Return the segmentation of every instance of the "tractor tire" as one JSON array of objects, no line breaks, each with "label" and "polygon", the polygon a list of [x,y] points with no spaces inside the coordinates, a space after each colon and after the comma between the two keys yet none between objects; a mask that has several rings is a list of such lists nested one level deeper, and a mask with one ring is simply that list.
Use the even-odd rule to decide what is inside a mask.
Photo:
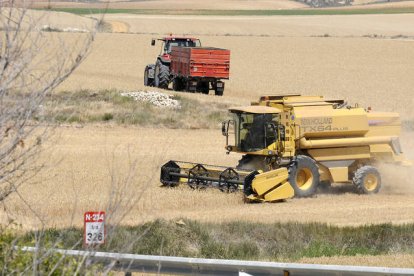
[{"label": "tractor tire", "polygon": [[[150,66],[146,66],[145,70],[144,71],[144,86],[154,86],[154,80],[153,78],[149,78],[149,74],[148,72],[150,68]],[[153,64],[152,66],[154,66]]]},{"label": "tractor tire", "polygon": [[296,160],[291,163],[288,169],[289,173],[288,180],[294,190],[295,197],[307,197],[311,196],[315,194],[320,180],[320,176],[318,167],[315,161],[311,158],[307,156],[303,155],[297,155]]},{"label": "tractor tire", "polygon": [[364,166],[356,170],[356,171],[353,178],[353,183],[356,187],[358,193],[363,194],[371,194],[378,193],[381,187],[381,178],[380,174],[376,168],[371,166]]},{"label": "tractor tire", "polygon": [[167,89],[170,81],[170,72],[169,67],[163,64],[159,61],[157,61],[155,68],[155,86],[160,88]]}]

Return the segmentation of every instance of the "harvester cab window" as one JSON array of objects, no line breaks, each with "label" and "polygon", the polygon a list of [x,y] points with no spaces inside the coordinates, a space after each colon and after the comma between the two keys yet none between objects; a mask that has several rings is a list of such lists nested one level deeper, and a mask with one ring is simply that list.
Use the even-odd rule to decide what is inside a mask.
[{"label": "harvester cab window", "polygon": [[245,152],[249,152],[261,150],[265,148],[276,141],[277,137],[277,127],[278,123],[276,114],[258,114],[242,113],[236,115],[236,125],[238,125],[238,130],[236,134],[236,143],[241,150]]}]

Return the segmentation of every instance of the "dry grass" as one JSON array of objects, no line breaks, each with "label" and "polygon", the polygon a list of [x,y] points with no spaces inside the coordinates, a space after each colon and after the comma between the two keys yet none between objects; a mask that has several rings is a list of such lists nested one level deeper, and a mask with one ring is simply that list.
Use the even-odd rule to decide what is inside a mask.
[{"label": "dry grass", "polygon": [[[47,159],[50,166],[21,190],[21,194],[36,211],[45,216],[47,225],[61,227],[72,225],[82,226],[82,212],[103,208],[111,193],[111,171],[116,175],[124,175],[132,160],[139,159],[136,170],[137,178],[128,190],[130,195],[145,193],[139,203],[133,206],[124,223],[134,225],[157,218],[176,219],[183,217],[202,221],[217,222],[238,220],[266,222],[324,222],[337,225],[357,225],[373,223],[394,223],[398,224],[414,222],[414,207],[412,183],[405,183],[396,190],[391,188],[394,184],[390,182],[384,183],[384,192],[371,196],[363,196],[355,194],[351,186],[335,188],[332,194],[321,194],[314,198],[289,200],[279,204],[242,204],[241,193],[233,194],[225,194],[215,190],[203,191],[194,191],[185,186],[174,189],[160,188],[158,179],[160,165],[170,159],[183,160],[234,166],[240,156],[234,154],[226,155],[223,147],[224,139],[219,130],[182,130],[131,128],[100,126],[88,126],[83,128],[65,127],[59,128],[55,140],[45,144],[45,149],[50,147],[54,150],[43,156],[39,161]],[[4,223],[7,213],[26,229],[38,227],[34,217],[15,194],[6,203],[6,212],[2,211],[1,216]],[[71,222],[71,216],[73,211],[75,220]]]},{"label": "dry grass", "polygon": [[382,255],[374,256],[366,255],[360,256],[342,256],[330,257],[308,258],[304,258],[298,261],[302,263],[315,264],[340,265],[349,265],[368,266],[389,267],[393,267],[414,268],[414,255],[410,254],[392,254],[388,255]]}]

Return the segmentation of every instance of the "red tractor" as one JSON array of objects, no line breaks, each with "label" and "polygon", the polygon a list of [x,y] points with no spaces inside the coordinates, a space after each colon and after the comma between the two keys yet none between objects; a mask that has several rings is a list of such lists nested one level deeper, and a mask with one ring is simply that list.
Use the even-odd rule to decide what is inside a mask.
[{"label": "red tractor", "polygon": [[[193,38],[169,36],[159,40],[163,42],[160,55],[157,58],[156,63],[147,65],[144,72],[144,85],[157,87],[167,89],[170,83],[173,82],[173,90],[178,91],[201,92],[207,95],[210,90],[214,90],[216,95],[223,96],[224,88],[224,83],[221,79],[229,79],[230,59],[230,50],[208,47],[202,47],[199,39]],[[155,46],[155,39],[152,39],[151,45]]]}]

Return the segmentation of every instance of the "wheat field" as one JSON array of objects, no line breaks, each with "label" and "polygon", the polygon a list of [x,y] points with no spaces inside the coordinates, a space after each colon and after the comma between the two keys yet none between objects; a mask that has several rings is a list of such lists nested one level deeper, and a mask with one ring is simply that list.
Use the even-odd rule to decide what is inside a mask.
[{"label": "wheat field", "polygon": [[[145,65],[154,61],[160,47],[150,47],[150,39],[172,32],[179,34],[192,34],[201,38],[204,45],[215,46],[231,49],[231,79],[226,82],[225,95],[221,98],[211,96],[186,94],[185,97],[194,98],[205,103],[221,101],[238,104],[246,104],[264,94],[293,93],[316,94],[347,99],[351,103],[359,102],[376,110],[401,112],[404,120],[413,120],[414,54],[414,14],[391,15],[261,17],[219,17],[107,15],[104,20],[123,23],[131,33],[98,33],[88,59],[60,86],[59,90],[100,89],[143,90],[143,70]],[[253,221],[315,221],[341,225],[356,225],[370,223],[399,223],[414,222],[414,207],[412,183],[407,182],[411,172],[392,174],[393,169],[387,168],[383,192],[373,196],[357,196],[350,187],[336,187],[331,194],[321,194],[314,198],[290,200],[280,204],[247,205],[242,203],[241,194],[224,194],[218,191],[194,191],[186,187],[171,189],[159,188],[159,166],[170,159],[234,166],[240,157],[236,154],[226,155],[224,151],[224,140],[219,130],[181,130],[104,125],[58,127],[53,139],[43,144],[45,151],[38,161],[47,167],[16,194],[9,198],[0,214],[2,223],[13,220],[26,229],[39,227],[39,220],[33,212],[44,219],[47,226],[62,227],[72,225],[81,226],[82,213],[87,210],[106,208],[109,201],[123,199],[119,215],[125,224],[136,224],[157,218],[174,219],[185,217],[206,221],[248,220]],[[77,23],[76,17],[59,15],[56,20],[62,27]],[[411,150],[413,134],[409,131],[403,139],[403,148]],[[61,39],[71,41],[80,34],[58,33]],[[126,181],[129,173],[135,176],[134,181]],[[29,210],[22,198],[34,209]],[[408,156],[414,159],[409,150]]]},{"label": "wheat field", "polygon": [[[309,94],[320,94],[333,98],[344,98],[350,102],[370,106],[375,110],[398,111],[406,118],[414,118],[412,107],[414,99],[410,97],[414,83],[414,67],[412,61],[414,57],[414,28],[414,15],[402,14],[395,15],[315,16],[269,17],[265,18],[185,16],[106,15],[105,20],[127,24],[131,33],[106,33],[98,34],[93,50],[88,58],[60,88],[64,90],[117,88],[127,90],[146,89],[143,85],[143,70],[146,64],[153,63],[160,50],[160,44],[150,47],[150,39],[171,33],[184,34],[201,37],[203,45],[227,48],[231,50],[231,78],[226,83],[225,98],[234,99],[256,100],[260,95],[296,93]],[[73,34],[61,34],[69,39]]]}]

